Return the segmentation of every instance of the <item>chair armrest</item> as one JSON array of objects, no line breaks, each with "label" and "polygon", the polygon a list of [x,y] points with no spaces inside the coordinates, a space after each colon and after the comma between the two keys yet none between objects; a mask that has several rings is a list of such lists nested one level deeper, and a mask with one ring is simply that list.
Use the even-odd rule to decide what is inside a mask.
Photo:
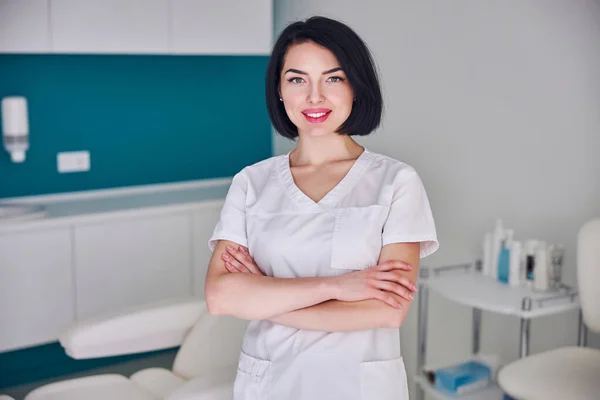
[{"label": "chair armrest", "polygon": [[75,359],[85,359],[138,353],[175,347],[180,345],[190,330],[207,309],[205,301],[199,298],[190,297],[182,299],[170,299],[99,316],[79,322],[73,325],[60,335],[59,341],[69,356]]}]

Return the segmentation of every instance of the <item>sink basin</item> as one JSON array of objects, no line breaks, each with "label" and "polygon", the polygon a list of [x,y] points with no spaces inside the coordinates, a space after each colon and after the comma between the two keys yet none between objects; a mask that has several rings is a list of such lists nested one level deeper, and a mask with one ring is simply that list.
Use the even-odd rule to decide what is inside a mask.
[{"label": "sink basin", "polygon": [[45,217],[47,213],[45,207],[40,205],[20,204],[0,204],[0,224],[11,222],[15,222],[20,221],[36,219]]}]

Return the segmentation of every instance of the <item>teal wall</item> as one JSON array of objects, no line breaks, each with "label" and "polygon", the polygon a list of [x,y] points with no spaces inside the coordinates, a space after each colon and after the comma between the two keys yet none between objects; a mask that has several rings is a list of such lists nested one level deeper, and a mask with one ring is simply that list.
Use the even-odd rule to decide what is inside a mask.
[{"label": "teal wall", "polygon": [[[13,164],[3,146],[0,151],[0,198],[119,187],[231,176],[245,166],[272,156],[271,129],[264,98],[264,75],[268,61],[268,56],[42,55],[5,55],[0,55],[0,98],[11,95],[25,96],[29,103],[30,147],[23,164]],[[56,160],[57,152],[90,150],[91,171],[79,173],[58,174]]]},{"label": "teal wall", "polygon": [[25,384],[38,383],[48,380],[57,381],[63,379],[67,375],[75,374],[84,375],[91,374],[93,369],[112,367],[119,364],[134,360],[148,360],[147,365],[152,365],[152,360],[159,355],[163,355],[163,360],[174,359],[180,347],[137,354],[77,360],[70,358],[57,341],[47,344],[28,348],[15,351],[0,353],[0,394],[10,394],[10,388]]},{"label": "teal wall", "polygon": [[[25,96],[28,101],[30,132],[30,147],[23,164],[13,164],[4,148],[0,148],[0,198],[108,188],[232,176],[245,166],[272,156],[271,129],[264,98],[264,78],[268,56],[169,56],[53,55],[2,55],[0,59],[0,98],[11,95]],[[157,353],[89,360],[71,360],[57,342],[52,344],[0,354],[0,388],[113,364],[135,358],[151,356]],[[57,152],[88,150],[91,156],[91,171],[80,173],[58,174],[56,162]]]}]

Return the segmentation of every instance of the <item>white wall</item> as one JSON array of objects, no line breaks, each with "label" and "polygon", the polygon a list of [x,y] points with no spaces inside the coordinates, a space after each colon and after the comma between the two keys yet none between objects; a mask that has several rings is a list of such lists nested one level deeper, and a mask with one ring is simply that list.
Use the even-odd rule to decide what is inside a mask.
[{"label": "white wall", "polygon": [[[377,0],[354,2],[339,0],[277,0],[275,10],[275,21],[277,33],[289,22],[318,14],[340,19],[355,29],[366,41],[375,55],[380,69],[387,105],[383,128],[370,137],[358,140],[372,150],[387,154],[412,164],[419,171],[428,191],[436,219],[441,247],[437,254],[423,261],[427,266],[461,262],[479,256],[480,240],[485,230],[492,228],[497,216],[502,217],[506,226],[514,228],[518,239],[538,238],[567,245],[565,279],[568,284],[576,284],[575,255],[576,232],[585,220],[600,215],[600,54],[600,5],[595,0],[509,0],[492,2],[476,0],[449,1]],[[450,361],[470,352],[471,311],[434,296],[431,300],[429,362]],[[484,313],[482,350],[499,352],[506,363],[518,356],[519,323],[517,319]],[[577,314],[570,313],[532,321],[532,353],[561,345],[575,344],[577,339]],[[403,351],[409,373],[416,369],[416,303],[402,331]],[[288,151],[294,143],[276,135],[274,144],[276,155]],[[600,348],[600,338],[590,334],[590,344]]]}]

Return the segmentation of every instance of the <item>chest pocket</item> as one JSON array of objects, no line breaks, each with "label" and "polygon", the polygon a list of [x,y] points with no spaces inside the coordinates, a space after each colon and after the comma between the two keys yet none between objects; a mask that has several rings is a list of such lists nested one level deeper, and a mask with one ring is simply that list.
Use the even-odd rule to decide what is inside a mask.
[{"label": "chest pocket", "polygon": [[333,235],[331,269],[361,270],[377,264],[382,245],[382,230],[389,211],[389,207],[378,205],[363,207],[353,207],[337,209]]}]

